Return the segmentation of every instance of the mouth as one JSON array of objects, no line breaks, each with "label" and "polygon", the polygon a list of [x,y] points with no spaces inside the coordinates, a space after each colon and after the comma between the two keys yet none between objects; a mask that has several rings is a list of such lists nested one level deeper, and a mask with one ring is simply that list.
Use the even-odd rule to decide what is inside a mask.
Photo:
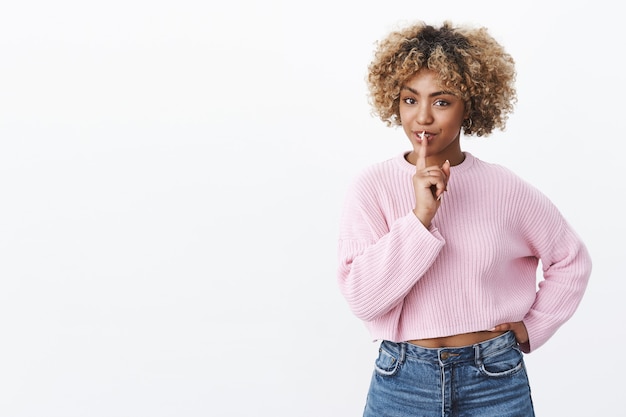
[{"label": "mouth", "polygon": [[425,139],[430,142],[435,135],[435,134],[431,132],[425,131],[417,131],[412,133],[415,135],[417,141],[420,143]]}]

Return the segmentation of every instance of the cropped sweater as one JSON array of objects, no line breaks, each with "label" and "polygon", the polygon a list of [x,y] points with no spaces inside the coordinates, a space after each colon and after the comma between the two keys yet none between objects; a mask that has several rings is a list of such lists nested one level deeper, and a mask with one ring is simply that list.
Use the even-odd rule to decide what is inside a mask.
[{"label": "cropped sweater", "polygon": [[374,340],[402,341],[446,336],[491,329],[501,323],[523,321],[528,331],[530,341],[521,348],[528,353],[543,345],[574,312],[582,299],[591,271],[591,260],[585,245],[556,207],[544,194],[505,167],[482,161],[466,151],[464,162],[451,168],[450,179],[440,207],[427,230],[414,214],[415,199],[412,178],[416,168],[406,161],[403,154],[369,167],[357,177],[348,190],[339,228],[338,255],[338,281],[340,289],[353,313],[364,322]]}]

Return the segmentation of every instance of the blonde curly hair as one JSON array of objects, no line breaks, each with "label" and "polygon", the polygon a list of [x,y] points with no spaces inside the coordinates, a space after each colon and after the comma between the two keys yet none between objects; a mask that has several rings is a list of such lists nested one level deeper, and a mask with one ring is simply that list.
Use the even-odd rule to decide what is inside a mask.
[{"label": "blonde curly hair", "polygon": [[400,30],[392,32],[377,44],[373,59],[368,68],[367,82],[369,90],[369,101],[373,108],[373,113],[389,126],[401,125],[399,110],[400,91],[404,83],[423,67],[437,73],[442,88],[459,96],[464,102],[469,115],[462,127],[465,135],[487,136],[496,128],[503,130],[517,100],[514,84],[516,75],[514,60],[494,38],[483,28],[455,27],[446,20],[439,28],[421,22]]}]

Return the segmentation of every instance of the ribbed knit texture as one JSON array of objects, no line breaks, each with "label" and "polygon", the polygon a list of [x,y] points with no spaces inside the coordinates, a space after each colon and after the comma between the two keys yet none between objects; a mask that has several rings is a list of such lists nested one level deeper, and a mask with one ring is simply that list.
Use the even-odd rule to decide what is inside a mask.
[{"label": "ribbed knit texture", "polygon": [[[338,280],[341,291],[355,315],[363,320],[375,340],[403,341],[444,336],[491,329],[498,324],[523,320],[529,333],[530,346],[523,347],[527,353],[543,345],[574,312],[580,303],[591,272],[591,260],[586,247],[555,206],[544,194],[504,167],[484,162],[467,152],[465,160],[452,168],[447,192],[429,230],[425,228],[412,211],[415,203],[412,179],[416,168],[406,161],[403,154],[368,168],[357,178],[348,191],[339,231],[339,257]],[[537,280],[537,267],[543,266],[543,279]]]}]

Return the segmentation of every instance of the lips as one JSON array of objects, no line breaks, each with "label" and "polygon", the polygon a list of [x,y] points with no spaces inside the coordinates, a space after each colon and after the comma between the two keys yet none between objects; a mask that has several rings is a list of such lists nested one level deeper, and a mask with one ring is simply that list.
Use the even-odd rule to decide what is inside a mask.
[{"label": "lips", "polygon": [[436,135],[434,133],[426,131],[416,131],[418,132],[414,132],[414,134],[419,142],[423,141],[422,140],[422,134],[425,139],[429,141]]}]

